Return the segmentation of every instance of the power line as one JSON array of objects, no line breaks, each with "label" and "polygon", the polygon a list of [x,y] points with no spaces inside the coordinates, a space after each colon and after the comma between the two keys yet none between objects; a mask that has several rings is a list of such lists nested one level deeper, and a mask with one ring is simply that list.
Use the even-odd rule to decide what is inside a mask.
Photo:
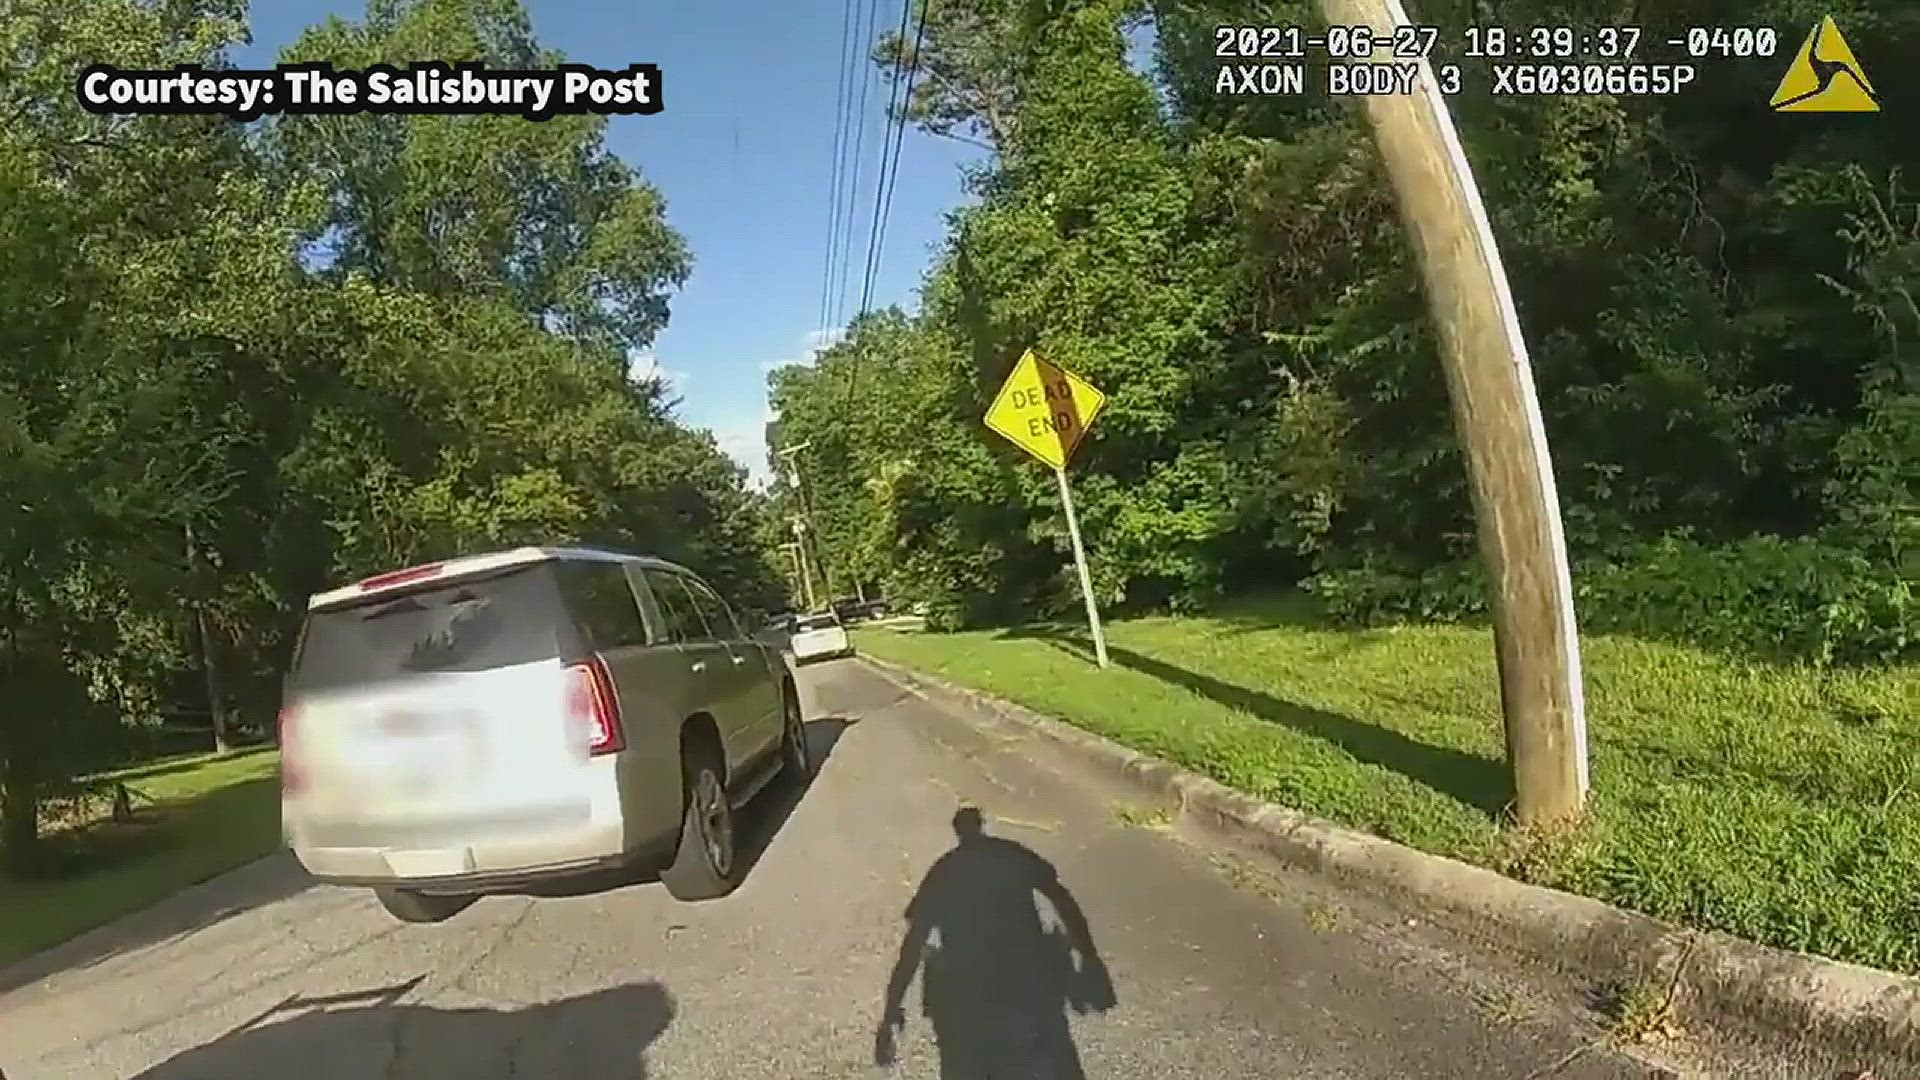
[{"label": "power line", "polygon": [[[906,124],[906,115],[918,69],[925,37],[928,14],[932,0],[922,0],[911,54],[903,59],[904,74],[896,78],[894,90],[901,92],[890,103],[890,116],[894,123],[890,163],[887,144],[882,145],[881,182],[876,189],[873,223],[870,230],[860,314],[864,315],[869,310],[883,249],[886,223],[889,217]],[[855,353],[851,362],[847,388],[847,403],[852,403],[859,373],[859,354]],[[912,0],[903,0],[902,18],[898,39],[904,47],[906,23]]]},{"label": "power line", "polygon": [[[853,212],[859,196],[864,138],[867,125],[866,113],[868,93],[876,74],[866,62],[869,53],[863,47],[853,55],[861,70],[860,92],[853,120],[852,176],[847,195],[847,209],[843,215],[844,239],[841,245],[839,293],[834,315],[834,325],[839,325],[845,311],[850,273],[850,256],[854,227]],[[877,0],[867,0],[864,32],[859,41],[869,44],[873,39],[874,21],[878,7]]]},{"label": "power line", "polygon": [[823,328],[829,325],[835,264],[835,252],[840,226],[841,185],[844,175],[851,61],[849,56],[855,18],[855,0],[845,0],[843,7],[842,34],[840,49],[839,82],[836,100],[829,196],[828,235],[826,247],[818,326]]},{"label": "power line", "polygon": [[[884,242],[906,126],[906,109],[910,103],[924,43],[930,0],[923,0],[916,27],[912,52],[906,59],[904,76],[896,80],[897,100],[890,100],[890,113],[894,120],[890,164],[886,159],[887,149],[883,144],[882,167],[884,182],[876,192],[875,212],[869,234],[869,243],[860,311],[863,315],[869,309],[884,248]],[[912,0],[904,0],[900,39],[904,46],[907,10]]]}]

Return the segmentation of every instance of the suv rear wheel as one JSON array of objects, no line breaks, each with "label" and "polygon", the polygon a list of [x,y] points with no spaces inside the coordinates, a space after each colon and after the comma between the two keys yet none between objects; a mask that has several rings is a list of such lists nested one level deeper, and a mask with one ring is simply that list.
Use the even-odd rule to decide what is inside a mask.
[{"label": "suv rear wheel", "polygon": [[474,903],[476,898],[468,896],[449,896],[424,894],[410,890],[393,888],[376,888],[375,893],[383,907],[395,918],[407,923],[439,923],[449,919]]},{"label": "suv rear wheel", "polygon": [[686,902],[727,896],[737,885],[739,865],[734,816],[717,754],[704,745],[694,744],[684,750],[683,771],[686,795],[680,837],[673,862],[661,872],[661,881],[673,897]]},{"label": "suv rear wheel", "polygon": [[796,687],[790,682],[785,682],[782,689],[783,729],[782,745],[783,769],[791,783],[804,785],[813,776],[813,762],[804,719]]}]

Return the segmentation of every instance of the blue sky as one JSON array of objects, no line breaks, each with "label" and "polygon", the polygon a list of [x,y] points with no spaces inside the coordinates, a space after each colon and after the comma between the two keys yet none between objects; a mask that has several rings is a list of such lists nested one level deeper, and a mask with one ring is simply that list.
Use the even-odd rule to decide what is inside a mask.
[{"label": "blue sky", "polygon": [[[836,0],[746,0],[740,3],[525,0],[540,41],[576,60],[610,68],[649,61],[660,65],[666,108],[658,115],[611,118],[609,148],[642,171],[665,195],[669,222],[686,237],[695,259],[692,280],[673,302],[671,320],[652,357],[676,387],[683,421],[712,430],[723,449],[764,479],[765,377],[772,366],[803,360],[835,329],[820,318],[841,52],[842,4]],[[909,130],[905,135],[873,304],[911,304],[934,247],[945,233],[944,213],[961,202],[960,168],[981,153],[972,147]],[[265,66],[307,26],[333,14],[357,19],[364,0],[256,0],[252,18],[254,44],[235,57],[244,66]],[[880,150],[887,87],[877,78],[868,91],[860,191],[855,205],[850,307],[856,305]],[[884,30],[898,25],[899,7],[891,0],[875,0],[875,26]]]}]

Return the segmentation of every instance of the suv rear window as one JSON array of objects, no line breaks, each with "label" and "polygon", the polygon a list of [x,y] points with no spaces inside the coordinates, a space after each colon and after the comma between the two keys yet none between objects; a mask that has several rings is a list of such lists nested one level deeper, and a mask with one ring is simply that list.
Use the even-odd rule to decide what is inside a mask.
[{"label": "suv rear window", "polygon": [[344,689],[432,673],[473,672],[559,657],[563,613],[548,566],[535,566],[491,577],[462,580],[428,589],[376,597],[354,606],[310,613],[288,684],[296,692]]},{"label": "suv rear window", "polygon": [[838,627],[841,623],[836,617],[830,614],[803,616],[798,623],[798,630],[803,631],[808,631],[830,629]]}]

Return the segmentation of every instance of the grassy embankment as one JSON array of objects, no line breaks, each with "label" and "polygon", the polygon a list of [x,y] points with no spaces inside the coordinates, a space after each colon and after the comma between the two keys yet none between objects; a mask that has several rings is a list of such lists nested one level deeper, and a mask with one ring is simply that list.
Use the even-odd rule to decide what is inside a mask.
[{"label": "grassy embankment", "polygon": [[120,779],[136,794],[134,820],[125,823],[91,822],[72,834],[57,831],[48,840],[61,853],[62,872],[29,879],[0,879],[0,964],[26,957],[268,853],[280,843],[277,755],[269,747],[221,757],[209,754],[169,758],[102,775],[101,779]]},{"label": "grassy embankment", "polygon": [[1028,706],[1278,803],[1411,845],[1690,925],[1727,931],[1764,943],[1909,973],[1920,973],[1920,668],[1834,674],[1747,662],[1667,644],[1596,635],[1584,643],[1593,784],[1591,821],[1569,836],[1524,837],[1498,823],[1509,795],[1490,631],[1466,626],[1331,630],[1290,604],[1258,603],[1203,618],[1147,618],[1110,625],[1111,671],[1093,666],[1078,628],[1045,628],[953,634],[861,631],[862,650]]}]

